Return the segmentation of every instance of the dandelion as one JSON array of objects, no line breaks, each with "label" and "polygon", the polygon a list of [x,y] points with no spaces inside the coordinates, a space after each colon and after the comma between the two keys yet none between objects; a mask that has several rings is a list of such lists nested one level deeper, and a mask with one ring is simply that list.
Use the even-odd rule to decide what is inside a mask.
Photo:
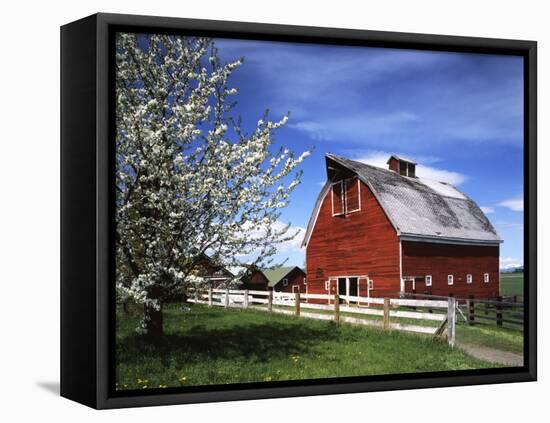
[{"label": "dandelion", "polygon": [[179,379],[179,380],[181,383],[185,383],[187,381],[187,377],[183,376],[182,375]]},{"label": "dandelion", "polygon": [[293,362],[294,360],[294,363],[296,363],[300,360],[300,356],[298,355],[291,355],[290,358]]}]

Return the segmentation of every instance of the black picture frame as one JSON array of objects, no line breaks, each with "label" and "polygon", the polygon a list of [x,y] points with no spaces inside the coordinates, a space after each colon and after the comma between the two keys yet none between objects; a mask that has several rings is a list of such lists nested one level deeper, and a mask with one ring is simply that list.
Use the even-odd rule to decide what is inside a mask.
[{"label": "black picture frame", "polygon": [[[297,396],[532,381],[537,377],[536,335],[537,331],[536,311],[537,279],[536,249],[537,231],[536,197],[537,77],[537,44],[533,41],[526,41],[280,25],[111,14],[99,13],[61,27],[61,395],[97,409]],[[113,210],[113,179],[114,175],[113,144],[113,33],[123,29],[135,31],[170,32],[232,38],[389,47],[443,51],[489,53],[518,55],[524,57],[524,201],[526,209],[524,218],[525,298],[526,307],[525,324],[524,367],[353,378],[261,383],[190,388],[169,388],[161,391],[116,393],[112,381],[114,365],[113,292],[112,276],[114,271]]]}]

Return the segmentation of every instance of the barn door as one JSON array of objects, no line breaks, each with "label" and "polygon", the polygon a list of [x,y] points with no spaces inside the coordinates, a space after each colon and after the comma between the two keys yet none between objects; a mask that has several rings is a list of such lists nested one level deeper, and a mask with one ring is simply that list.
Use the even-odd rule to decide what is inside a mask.
[{"label": "barn door", "polygon": [[404,282],[405,293],[413,294],[414,293],[416,288],[415,279],[413,278],[406,278],[405,277]]}]

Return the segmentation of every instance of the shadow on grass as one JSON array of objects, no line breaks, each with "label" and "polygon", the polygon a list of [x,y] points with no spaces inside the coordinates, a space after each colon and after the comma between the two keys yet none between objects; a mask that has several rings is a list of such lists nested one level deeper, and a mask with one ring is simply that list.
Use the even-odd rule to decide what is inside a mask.
[{"label": "shadow on grass", "polygon": [[324,328],[314,328],[278,323],[248,324],[237,325],[229,328],[207,328],[201,325],[195,325],[182,334],[167,334],[155,340],[141,336],[133,335],[117,342],[117,348],[118,360],[127,364],[135,363],[148,358],[170,361],[175,358],[188,361],[202,361],[210,359],[243,359],[263,361],[270,359],[287,357],[292,354],[303,354],[320,341],[328,340],[336,338],[335,328],[330,324]]}]

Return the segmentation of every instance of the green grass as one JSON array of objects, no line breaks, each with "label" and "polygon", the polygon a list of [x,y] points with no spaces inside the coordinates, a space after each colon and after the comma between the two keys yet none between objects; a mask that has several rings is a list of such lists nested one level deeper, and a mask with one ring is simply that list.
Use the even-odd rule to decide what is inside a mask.
[{"label": "green grass", "polygon": [[501,295],[505,296],[518,295],[522,297],[523,293],[524,273],[502,273],[501,278],[500,287]]},{"label": "green grass", "polygon": [[456,338],[459,343],[467,343],[501,350],[519,354],[523,354],[523,332],[519,330],[504,328],[499,328],[495,326],[476,325],[472,326],[468,326],[463,324],[458,324],[456,331]]},{"label": "green grass", "polygon": [[484,368],[497,366],[473,358],[458,350],[451,350],[444,342],[428,337],[392,331],[386,332],[373,328],[342,324],[338,326],[330,322],[272,314],[260,311],[212,308],[196,305],[186,312],[181,312],[179,306],[173,305],[164,311],[165,336],[155,342],[136,334],[135,328],[139,320],[139,315],[128,315],[121,311],[117,315],[117,389],[135,389],[180,386],[290,380],[366,375],[372,375]]}]

